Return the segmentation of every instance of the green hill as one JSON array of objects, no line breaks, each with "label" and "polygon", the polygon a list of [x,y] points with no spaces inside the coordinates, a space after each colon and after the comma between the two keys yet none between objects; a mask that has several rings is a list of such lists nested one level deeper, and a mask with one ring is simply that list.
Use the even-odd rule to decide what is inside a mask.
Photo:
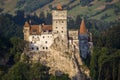
[{"label": "green hill", "polygon": [[119,14],[120,16],[120,1],[118,0],[13,0],[15,1],[11,0],[0,0],[0,12],[3,13],[8,13],[13,14],[18,10],[24,10],[26,14],[27,13],[35,13],[36,11],[37,15],[41,14],[39,13],[43,11],[46,12],[50,12],[53,8],[54,10],[57,4],[62,4],[64,9],[68,9],[68,16],[73,17],[75,20],[75,18],[77,15],[81,15],[83,17],[87,17],[89,19],[104,20],[102,21],[114,22],[114,21],[119,19],[120,18]]}]

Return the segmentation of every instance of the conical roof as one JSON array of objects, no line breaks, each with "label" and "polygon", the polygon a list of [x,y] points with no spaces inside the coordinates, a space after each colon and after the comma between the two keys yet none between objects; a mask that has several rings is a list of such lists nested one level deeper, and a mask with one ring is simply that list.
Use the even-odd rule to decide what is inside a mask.
[{"label": "conical roof", "polygon": [[24,27],[30,27],[29,23],[26,21]]},{"label": "conical roof", "polygon": [[87,32],[87,31],[84,20],[82,20],[80,27],[80,34],[86,34]]},{"label": "conical roof", "polygon": [[57,7],[58,10],[62,10],[62,8],[61,4],[58,4]]}]

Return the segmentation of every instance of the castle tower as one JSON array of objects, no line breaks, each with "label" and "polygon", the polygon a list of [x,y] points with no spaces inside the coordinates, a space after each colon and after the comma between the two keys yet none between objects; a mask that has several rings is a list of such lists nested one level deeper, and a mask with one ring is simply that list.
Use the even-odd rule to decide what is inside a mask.
[{"label": "castle tower", "polygon": [[57,6],[57,9],[52,11],[52,16],[53,24],[52,22],[53,27],[52,31],[53,29],[53,33],[60,35],[61,37],[60,36],[61,40],[62,40],[66,42],[68,44],[67,30],[67,10],[63,10],[61,5],[59,3]]},{"label": "castle tower", "polygon": [[30,26],[28,22],[25,22],[25,23],[23,31],[24,35],[24,39],[25,41],[29,41],[30,30]]},{"label": "castle tower", "polygon": [[80,53],[82,58],[86,59],[89,53],[89,46],[88,39],[89,35],[88,34],[88,30],[86,28],[84,20],[83,19],[80,26],[79,35],[79,41],[80,49]]}]

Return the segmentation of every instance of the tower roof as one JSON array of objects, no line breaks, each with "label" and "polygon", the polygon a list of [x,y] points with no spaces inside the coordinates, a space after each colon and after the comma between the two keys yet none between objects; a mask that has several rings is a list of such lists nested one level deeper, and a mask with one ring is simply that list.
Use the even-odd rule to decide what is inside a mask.
[{"label": "tower roof", "polygon": [[62,8],[61,4],[58,4],[57,7],[58,10],[62,10]]},{"label": "tower roof", "polygon": [[26,21],[24,27],[30,27],[29,23]]},{"label": "tower roof", "polygon": [[84,20],[82,20],[80,27],[80,34],[86,34],[87,32],[87,31]]}]

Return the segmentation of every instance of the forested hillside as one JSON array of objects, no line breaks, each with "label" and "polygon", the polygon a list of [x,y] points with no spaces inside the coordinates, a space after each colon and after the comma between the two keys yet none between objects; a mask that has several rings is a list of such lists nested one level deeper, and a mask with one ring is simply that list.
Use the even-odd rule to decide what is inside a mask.
[{"label": "forested hillside", "polygon": [[68,16],[74,18],[74,20],[77,15],[81,15],[81,17],[87,17],[89,19],[101,20],[109,22],[115,22],[116,19],[117,21],[120,17],[119,14],[120,16],[120,1],[118,0],[7,0],[3,1],[5,0],[0,0],[0,12],[4,13],[8,13],[15,14],[16,11],[18,10],[22,10],[29,14],[30,13],[35,13],[35,11],[38,16],[42,10],[43,13],[43,11],[45,12],[49,12],[56,7],[56,5],[60,3],[61,5],[62,3],[63,8],[69,10],[68,12]]},{"label": "forested hillside", "polygon": [[49,74],[48,73],[49,68],[38,63],[34,64],[29,64],[28,61],[28,57],[24,55],[22,56],[24,57],[23,62],[19,61],[21,60],[21,55],[24,49],[25,43],[26,43],[23,39],[23,26],[25,21],[27,21],[31,20],[31,24],[41,24],[43,23],[48,24],[52,24],[52,19],[51,10],[55,8],[58,3],[62,4],[64,9],[68,9],[68,28],[71,29],[79,29],[80,24],[82,19],[84,18],[86,25],[86,26],[91,33],[92,31],[93,37],[93,41],[94,47],[93,52],[90,56],[90,57],[85,60],[84,61],[87,66],[90,70],[90,75],[92,80],[120,80],[120,28],[120,1],[118,0],[0,0],[0,80],[70,80],[67,74],[63,74],[60,78],[60,76],[56,76]]}]

